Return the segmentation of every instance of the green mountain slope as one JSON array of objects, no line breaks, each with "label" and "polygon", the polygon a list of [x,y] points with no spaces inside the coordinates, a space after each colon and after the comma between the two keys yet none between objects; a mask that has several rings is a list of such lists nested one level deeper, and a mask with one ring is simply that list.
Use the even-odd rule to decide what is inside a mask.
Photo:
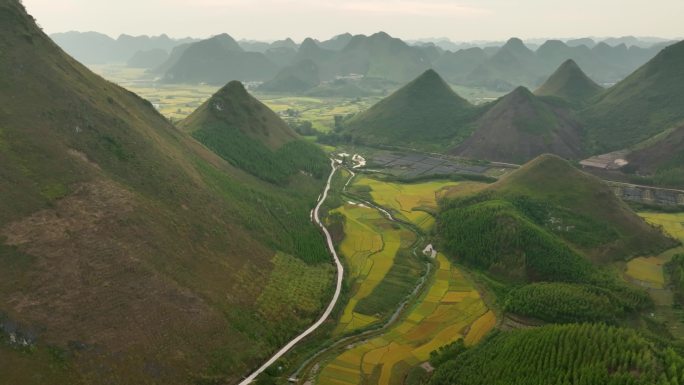
[{"label": "green mountain slope", "polygon": [[258,90],[267,92],[300,93],[309,90],[319,85],[320,79],[317,65],[312,60],[308,59],[288,66],[279,71],[275,78],[262,84]]},{"label": "green mountain slope", "polygon": [[[545,155],[532,161],[480,194],[470,198],[447,202],[440,217],[440,233],[448,251],[485,269],[500,269],[502,274],[528,278],[540,275],[540,268],[529,265],[539,260],[547,278],[556,281],[581,282],[586,276],[586,266],[576,261],[578,255],[582,255],[598,263],[605,263],[615,259],[625,259],[631,256],[652,253],[672,245],[672,241],[638,217],[599,180],[578,170],[557,156]],[[551,263],[552,259],[562,257],[568,261],[561,263]],[[555,270],[572,268],[572,272],[560,272]]]},{"label": "green mountain slope", "polygon": [[654,345],[647,339],[632,330],[597,324],[577,324],[560,326],[555,325],[523,330],[496,333],[475,347],[457,350],[439,357],[433,357],[433,361],[441,361],[429,383],[433,385],[462,384],[476,385],[505,384],[632,384],[636,385],[665,384],[676,384],[684,373],[684,360],[672,350]]},{"label": "green mountain slope", "polygon": [[678,188],[684,188],[684,125],[680,127],[653,141],[629,154],[627,159],[630,163],[628,169],[648,179],[649,182],[662,186]]},{"label": "green mountain slope", "polygon": [[[575,168],[567,162],[554,155],[543,155],[530,162],[504,179],[492,186],[493,191],[510,196],[526,196],[534,200],[556,207],[557,211],[551,210],[547,212],[547,220],[556,223],[556,227],[564,225],[574,227],[574,230],[562,231],[558,230],[558,235],[594,260],[623,259],[630,256],[650,253],[671,245],[671,240],[667,239],[656,229],[647,224],[626,205],[614,195],[608,187],[598,179]],[[578,221],[586,223],[571,223],[576,215]],[[540,216],[539,221],[546,220]]]},{"label": "green mountain slope", "polygon": [[488,88],[499,90],[509,90],[519,85],[523,85],[534,84],[539,70],[539,65],[534,52],[524,45],[524,44],[519,38],[511,38],[492,56],[481,63],[465,78],[466,84],[475,85],[483,85]]},{"label": "green mountain slope", "polygon": [[572,59],[567,59],[534,93],[540,96],[554,96],[562,98],[574,103],[583,103],[599,93],[604,89],[590,79]]},{"label": "green mountain slope", "polygon": [[392,144],[402,146],[408,146],[417,143],[443,147],[453,140],[461,140],[470,133],[467,122],[474,114],[475,109],[464,99],[457,95],[443,79],[434,70],[428,70],[417,78],[389,96],[355,117],[346,124],[347,130],[357,140],[364,143],[383,144]]},{"label": "green mountain slope", "polygon": [[564,104],[551,100],[539,98],[522,86],[488,106],[488,110],[473,124],[476,128],[472,136],[449,152],[457,155],[471,158],[514,163],[523,163],[544,153],[553,153],[566,158],[576,159],[582,154],[580,124],[574,120],[572,112]]},{"label": "green mountain slope", "polygon": [[[571,322],[598,321],[611,322],[647,308],[652,303],[646,293],[629,287],[612,273],[602,268],[615,260],[624,260],[635,255],[649,255],[674,246],[676,242],[642,220],[622,202],[599,180],[576,169],[567,162],[555,156],[545,155],[536,159],[479,194],[442,203],[437,228],[443,250],[460,261],[486,273],[501,283],[503,294],[499,293],[509,312],[550,322]],[[511,290],[511,286],[530,282],[551,282],[544,285],[534,284]],[[606,312],[597,314],[599,307]]]},{"label": "green mountain slope", "polygon": [[587,145],[595,152],[606,152],[631,146],[682,123],[684,119],[684,77],[684,42],[679,42],[664,49],[651,60],[625,79],[601,94],[582,114],[586,123]]},{"label": "green mountain slope", "polygon": [[323,177],[328,168],[325,154],[313,144],[300,139],[294,131],[270,109],[249,94],[240,82],[235,81],[228,83],[182,122],[178,125],[217,154],[234,165],[266,181],[281,184],[287,184],[291,176],[301,171],[310,173],[318,178]]},{"label": "green mountain slope", "polygon": [[[27,384],[61,383],[80,384],[134,383],[171,384],[234,382],[318,314],[327,298],[332,272],[320,233],[309,221],[309,213],[325,181],[300,173],[291,175],[287,189],[266,183],[231,165],[173,126],[146,101],[90,72],[63,52],[42,33],[17,0],[0,2],[0,191],[0,383]],[[297,142],[283,133],[278,142]],[[29,346],[17,345],[17,336]]]}]

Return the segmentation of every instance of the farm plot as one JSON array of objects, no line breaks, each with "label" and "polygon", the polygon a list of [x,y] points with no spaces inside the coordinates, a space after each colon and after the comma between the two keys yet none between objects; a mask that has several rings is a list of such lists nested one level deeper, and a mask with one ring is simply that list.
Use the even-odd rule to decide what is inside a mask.
[{"label": "farm plot", "polygon": [[380,99],[376,97],[359,98],[313,97],[274,95],[255,93],[256,97],[270,108],[287,120],[301,120],[310,121],[314,129],[321,132],[328,132],[333,130],[335,125],[335,116],[344,116],[357,113],[366,109]]},{"label": "farm plot", "polygon": [[[352,284],[351,289],[351,297],[344,310],[335,333],[344,333],[365,327],[380,320],[387,306],[380,309],[369,306],[364,306],[361,312],[357,308],[361,300],[365,302],[371,297],[384,295],[373,290],[388,276],[394,265],[397,254],[402,247],[408,247],[416,240],[413,233],[391,222],[380,214],[377,210],[360,205],[349,203],[333,211],[341,214],[345,217],[344,230],[345,236],[339,247],[340,251],[347,263]],[[378,298],[371,303],[385,304],[385,300]],[[415,285],[411,281],[407,285]],[[390,307],[399,305],[392,303]]]},{"label": "farm plot", "polygon": [[471,281],[465,277],[459,269],[451,264],[442,254],[438,254],[437,261],[438,268],[433,277],[428,290],[410,310],[404,320],[382,335],[349,347],[341,354],[323,364],[317,383],[322,385],[335,384],[401,384],[408,371],[412,367],[428,360],[430,352],[464,337],[468,344],[475,344],[488,332],[493,328],[496,320],[493,313],[489,311]]},{"label": "farm plot", "polygon": [[645,212],[638,214],[641,216],[648,222],[657,225],[662,226],[663,230],[675,238],[684,241],[684,213],[658,213]]},{"label": "farm plot", "polygon": [[457,186],[461,182],[445,181],[434,181],[410,184],[396,183],[381,181],[365,176],[361,176],[354,181],[354,186],[357,192],[369,192],[373,201],[382,206],[391,209],[399,219],[413,223],[424,231],[431,229],[434,224],[434,218],[428,211],[435,211],[437,207],[437,201],[451,188]]},{"label": "farm plot", "polygon": [[[658,256],[642,257],[634,258],[627,263],[627,269],[625,273],[628,277],[633,279],[645,286],[656,289],[663,289],[665,284],[665,278],[663,265],[670,261],[673,255],[684,252],[684,248],[679,247],[668,251]],[[664,231],[673,237],[684,242],[684,213],[659,213],[643,212],[638,214],[643,217],[646,221],[657,226],[661,226]]]}]

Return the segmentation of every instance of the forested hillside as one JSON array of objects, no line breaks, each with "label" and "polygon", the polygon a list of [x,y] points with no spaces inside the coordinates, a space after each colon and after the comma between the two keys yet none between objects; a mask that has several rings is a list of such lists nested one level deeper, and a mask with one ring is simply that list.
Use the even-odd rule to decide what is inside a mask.
[{"label": "forested hillside", "polygon": [[684,360],[673,351],[656,346],[632,330],[597,324],[575,324],[564,326],[547,326],[535,329],[496,333],[478,345],[453,355],[438,367],[429,384],[434,385],[460,384],[477,385],[492,385],[565,384],[588,385],[600,384],[665,385],[679,384],[684,372]]},{"label": "forested hillside", "polygon": [[[127,383],[172,384],[233,382],[292,335],[310,323],[328,298],[332,271],[323,239],[308,217],[322,188],[329,161],[316,151],[306,164],[290,164],[290,177],[284,185],[268,184],[215,155],[192,137],[174,127],[145,100],[95,75],[59,49],[38,27],[17,0],[0,1],[0,161],[0,286],[0,383],[43,384],[47,383],[92,384]],[[247,120],[234,120],[237,129],[265,128],[272,139],[285,124],[277,119],[253,124]],[[297,143],[297,135],[285,130],[279,142]],[[250,116],[245,105],[235,104],[235,114]]]}]

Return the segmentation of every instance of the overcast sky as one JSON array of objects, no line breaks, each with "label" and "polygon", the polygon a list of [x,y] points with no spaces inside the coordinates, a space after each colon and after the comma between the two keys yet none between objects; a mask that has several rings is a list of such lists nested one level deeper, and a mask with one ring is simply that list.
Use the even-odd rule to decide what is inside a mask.
[{"label": "overcast sky", "polygon": [[122,33],[155,35],[166,33],[173,37],[206,37],[225,32],[236,38],[270,40],[288,37],[299,40],[309,36],[322,39],[345,32],[370,34],[381,30],[400,38],[446,37],[459,41],[482,40],[501,40],[513,36],[524,38],[638,35],[639,36],[682,37],[684,30],[681,19],[684,14],[684,0],[477,0],[205,0],[23,0],[26,7],[46,32],[83,31],[98,31],[115,37]]}]

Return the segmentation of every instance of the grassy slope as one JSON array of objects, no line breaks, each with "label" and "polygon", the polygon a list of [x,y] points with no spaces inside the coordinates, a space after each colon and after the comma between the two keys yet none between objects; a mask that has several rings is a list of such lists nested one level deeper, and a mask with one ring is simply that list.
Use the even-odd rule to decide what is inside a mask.
[{"label": "grassy slope", "polygon": [[[674,242],[646,223],[613,195],[611,191],[598,180],[573,168],[569,163],[555,156],[542,156],[475,196],[444,202],[438,221],[438,231],[444,250],[470,266],[483,270],[507,284],[524,284],[531,281],[564,282],[568,284],[552,284],[542,287],[528,286],[505,294],[509,311],[553,322],[596,320],[595,305],[610,302],[613,306],[602,320],[611,321],[649,306],[650,302],[645,293],[628,287],[601,268],[613,260],[655,252],[671,247]],[[569,291],[575,293],[575,297],[562,294]]]},{"label": "grassy slope", "polygon": [[613,258],[625,258],[629,256],[648,253],[661,249],[671,244],[660,232],[647,224],[612,193],[608,187],[595,177],[577,170],[564,160],[552,155],[544,155],[532,161],[491,187],[496,193],[508,196],[526,196],[536,201],[543,202],[553,207],[547,214],[569,222],[559,224],[574,226],[579,234],[572,234],[572,231],[558,234],[572,245],[596,260],[603,260]]},{"label": "grassy slope", "polygon": [[604,89],[588,77],[576,63],[571,59],[567,59],[534,93],[540,96],[554,96],[562,98],[574,103],[583,103],[595,96]]},{"label": "grassy slope", "polygon": [[523,86],[518,88],[487,107],[487,111],[474,124],[476,129],[472,136],[451,151],[458,155],[472,158],[515,163],[524,163],[544,153],[554,153],[567,158],[577,158],[582,154],[580,128],[567,107],[556,101],[538,98]]},{"label": "grassy slope", "polygon": [[605,152],[632,146],[684,121],[684,112],[681,107],[684,103],[684,74],[681,70],[684,65],[684,42],[679,42],[662,50],[658,55],[625,79],[601,94],[582,113],[587,129],[587,146],[595,152]]},{"label": "grassy slope", "polygon": [[288,125],[267,107],[249,94],[241,83],[234,81],[227,84],[189,116],[179,126],[230,163],[266,181],[286,186],[291,176],[301,171],[307,172],[321,179],[328,170],[325,154],[315,145],[300,139]]},{"label": "grassy slope", "polygon": [[432,70],[428,70],[419,77],[348,122],[348,129],[354,137],[361,141],[370,143],[393,144],[404,146],[409,146],[416,142],[439,147],[447,145],[452,140],[461,141],[470,134],[467,123],[475,110],[467,101],[456,94],[437,73]]},{"label": "grassy slope", "polygon": [[296,93],[300,93],[311,89],[319,85],[320,81],[318,70],[318,66],[309,58],[286,67],[279,71],[275,78],[263,83],[259,88],[260,91],[269,92]]},{"label": "grassy slope", "polygon": [[[324,181],[298,174],[290,178],[287,189],[262,182],[227,163],[169,124],[143,99],[98,77],[59,50],[38,28],[17,2],[4,0],[0,7],[0,91],[0,185],[12,188],[0,188],[0,238],[7,246],[0,247],[0,309],[24,332],[35,336],[39,351],[47,346],[66,352],[65,370],[84,383],[132,382],[185,383],[203,375],[234,379],[295,330],[291,326],[314,316],[310,309],[295,310],[277,324],[259,314],[256,305],[273,268],[276,249],[313,262],[328,259],[317,230],[308,222],[308,213]],[[26,381],[44,374],[45,358],[0,344],[0,383],[19,378]]]},{"label": "grassy slope", "polygon": [[649,182],[668,187],[680,188],[684,188],[684,126],[681,126],[654,142],[629,154],[628,159],[630,163],[629,169],[637,172],[641,175],[647,176]]},{"label": "grassy slope", "polygon": [[178,125],[186,132],[194,132],[205,126],[217,124],[234,127],[238,129],[251,138],[261,142],[271,149],[276,149],[298,137],[293,130],[272,111],[267,107],[249,94],[241,83],[233,80],[218,91],[187,118]]}]

